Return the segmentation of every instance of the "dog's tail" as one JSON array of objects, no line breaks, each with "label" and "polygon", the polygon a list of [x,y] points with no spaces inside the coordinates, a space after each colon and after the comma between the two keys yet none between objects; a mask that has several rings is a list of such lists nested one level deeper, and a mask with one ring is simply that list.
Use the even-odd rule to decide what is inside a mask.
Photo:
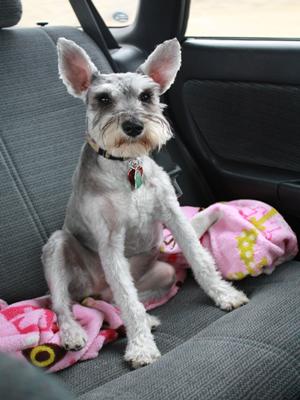
[{"label": "dog's tail", "polygon": [[208,209],[202,211],[198,213],[192,218],[191,223],[199,239],[206,233],[206,231],[222,217],[222,212],[218,209],[217,208],[213,210],[213,211],[208,208]]}]

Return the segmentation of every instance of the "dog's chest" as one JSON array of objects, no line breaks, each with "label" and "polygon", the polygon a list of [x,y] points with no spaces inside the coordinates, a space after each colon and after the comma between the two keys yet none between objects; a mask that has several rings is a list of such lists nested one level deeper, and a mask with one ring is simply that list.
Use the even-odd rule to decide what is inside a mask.
[{"label": "dog's chest", "polygon": [[158,201],[156,192],[151,185],[151,183],[146,181],[143,186],[133,191],[131,195],[131,200],[127,208],[126,229],[125,252],[129,256],[149,251],[155,247],[159,246],[161,239],[162,226],[159,220],[157,208]]},{"label": "dog's chest", "polygon": [[[149,251],[160,245],[162,237],[162,226],[160,222],[160,203],[165,195],[161,190],[169,185],[167,175],[149,158],[145,157],[143,161],[143,184],[135,189],[128,180],[128,167],[126,163],[119,163],[101,158],[97,161],[100,165],[94,164],[89,168],[81,168],[81,174],[75,175],[74,185],[75,189],[70,201],[66,218],[65,225],[71,232],[76,232],[89,247],[98,250],[97,237],[93,232],[103,229],[107,229],[112,233],[124,227],[125,233],[125,253],[128,257]],[[87,230],[83,231],[82,221]],[[101,224],[105,225],[101,229]]]}]

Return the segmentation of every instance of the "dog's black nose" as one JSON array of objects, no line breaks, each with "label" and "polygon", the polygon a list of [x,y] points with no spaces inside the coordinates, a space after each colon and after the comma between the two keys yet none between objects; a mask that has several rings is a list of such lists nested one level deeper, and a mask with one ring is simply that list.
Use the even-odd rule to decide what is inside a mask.
[{"label": "dog's black nose", "polygon": [[122,128],[125,134],[132,137],[135,137],[142,133],[144,126],[142,122],[138,121],[133,121],[127,120],[129,121],[124,121],[122,124]]}]

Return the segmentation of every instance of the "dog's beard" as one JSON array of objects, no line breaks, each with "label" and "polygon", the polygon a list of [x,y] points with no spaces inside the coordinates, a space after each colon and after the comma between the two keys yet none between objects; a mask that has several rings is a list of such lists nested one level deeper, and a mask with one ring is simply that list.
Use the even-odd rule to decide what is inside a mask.
[{"label": "dog's beard", "polygon": [[172,132],[169,124],[165,118],[161,115],[151,114],[152,115],[146,114],[142,120],[144,124],[144,129],[142,134],[134,138],[127,136],[122,130],[120,116],[113,116],[105,122],[105,123],[102,127],[98,128],[98,133],[96,136],[97,128],[96,126],[93,130],[94,135],[92,135],[99,145],[110,154],[117,157],[133,158],[149,154],[152,150],[159,149],[172,137]]}]

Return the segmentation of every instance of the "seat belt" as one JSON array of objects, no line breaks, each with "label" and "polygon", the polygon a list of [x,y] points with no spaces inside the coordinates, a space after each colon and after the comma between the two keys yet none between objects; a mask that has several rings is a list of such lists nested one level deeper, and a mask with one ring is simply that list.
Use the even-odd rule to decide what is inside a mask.
[{"label": "seat belt", "polygon": [[167,172],[171,180],[173,187],[174,187],[177,198],[181,197],[183,193],[183,192],[177,181],[177,176],[181,173],[181,169],[179,165],[174,162],[169,153],[165,147],[163,147],[160,151],[156,151],[151,154],[151,158]]},{"label": "seat belt", "polygon": [[110,50],[119,48],[119,46],[115,39],[107,27],[105,23],[91,0],[69,0],[70,3],[79,21],[82,28],[96,43],[102,51],[106,57],[110,64],[114,72],[119,72],[119,69],[116,63],[113,59],[111,55]]}]

